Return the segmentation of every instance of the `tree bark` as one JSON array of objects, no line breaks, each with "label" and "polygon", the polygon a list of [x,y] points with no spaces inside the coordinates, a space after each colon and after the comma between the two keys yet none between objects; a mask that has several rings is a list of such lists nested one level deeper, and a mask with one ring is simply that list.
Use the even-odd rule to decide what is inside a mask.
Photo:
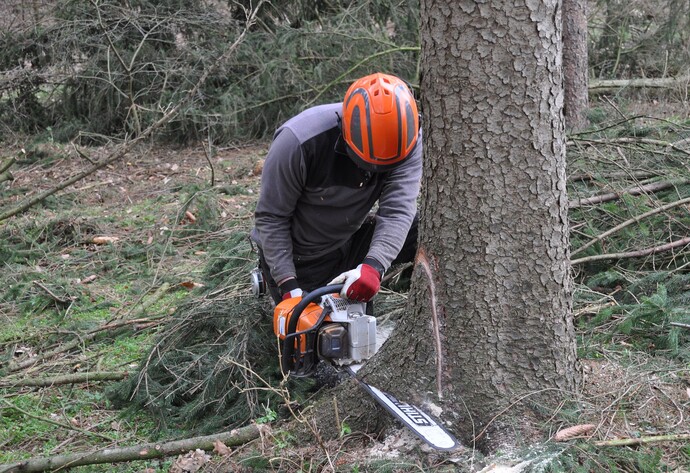
[{"label": "tree bark", "polygon": [[575,340],[572,318],[565,160],[560,2],[556,0],[504,2],[447,2],[440,0],[422,0],[422,104],[425,117],[425,156],[418,255],[407,310],[390,340],[362,374],[400,398],[440,407],[441,416],[461,438],[487,451],[516,443],[516,436],[529,432],[529,405],[551,406],[572,393],[577,383]]},{"label": "tree bark", "polygon": [[587,111],[589,106],[588,93],[588,59],[587,36],[587,0],[563,0],[563,60],[565,99],[564,105],[565,123],[568,130],[573,131],[579,131],[587,127]]},{"label": "tree bark", "polygon": [[212,450],[216,441],[221,441],[227,446],[239,446],[259,437],[260,430],[258,425],[250,425],[230,431],[207,436],[160,443],[153,443],[136,446],[104,449],[92,452],[61,455],[50,457],[36,458],[7,465],[0,465],[0,473],[21,473],[40,472],[86,465],[123,462],[152,459],[181,454],[195,449]]}]

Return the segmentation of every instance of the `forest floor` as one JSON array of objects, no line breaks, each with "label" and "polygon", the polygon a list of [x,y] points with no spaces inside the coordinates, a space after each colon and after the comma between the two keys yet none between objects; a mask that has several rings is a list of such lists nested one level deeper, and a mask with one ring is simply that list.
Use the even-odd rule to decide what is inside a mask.
[{"label": "forest floor", "polygon": [[[175,309],[195,297],[194,288],[207,284],[202,273],[217,255],[208,248],[250,228],[259,187],[261,165],[267,144],[217,149],[209,159],[201,145],[194,148],[159,147],[132,153],[25,212],[0,223],[2,268],[0,275],[0,465],[31,458],[158,441],[157,420],[149,411],[115,410],[104,394],[104,387],[134,372]],[[595,446],[596,441],[619,439],[646,439],[661,435],[687,436],[690,432],[690,375],[687,362],[642,351],[622,339],[602,342],[583,321],[592,318],[611,295],[602,290],[587,302],[576,302],[575,311],[579,334],[583,381],[577,411],[556,410],[543,425],[544,443],[559,455],[544,471],[606,471],[690,471],[690,440],[674,440],[631,446]],[[457,471],[453,458],[430,452],[404,430],[391,428],[380,441],[358,432],[343,431],[339,440],[308,447],[293,445],[287,438],[269,434],[231,451],[210,452],[191,467],[192,455],[111,465],[78,467],[75,471],[328,471]],[[4,143],[0,157],[17,156],[13,181],[0,184],[0,208],[4,210],[89,166],[71,147],[47,142],[22,150],[21,143]],[[580,439],[559,443],[553,437],[560,428],[592,423]],[[264,421],[278,431],[282,423],[267,405]],[[88,373],[88,380],[65,382],[56,378]],[[474,471],[498,471],[492,464],[478,461]],[[93,161],[108,149],[86,148]],[[28,386],[28,381],[45,380],[46,387]],[[250,291],[248,280],[242,291]]]}]

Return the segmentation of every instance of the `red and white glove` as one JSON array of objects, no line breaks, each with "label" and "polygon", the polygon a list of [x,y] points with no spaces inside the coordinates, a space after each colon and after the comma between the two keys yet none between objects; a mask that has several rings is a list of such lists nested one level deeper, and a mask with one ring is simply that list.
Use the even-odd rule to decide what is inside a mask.
[{"label": "red and white glove", "polygon": [[303,291],[299,288],[292,290],[283,294],[282,299],[283,300],[290,299],[288,298],[300,297],[303,295]]},{"label": "red and white glove", "polygon": [[282,301],[290,298],[299,297],[303,296],[303,292],[299,286],[297,280],[293,278],[289,278],[289,279],[282,282],[279,286],[282,296]]},{"label": "red and white glove", "polygon": [[367,264],[359,264],[356,268],[341,274],[331,281],[328,285],[344,283],[344,287],[341,291],[340,295],[345,298],[366,303],[374,297],[380,288],[381,275],[375,268]]}]

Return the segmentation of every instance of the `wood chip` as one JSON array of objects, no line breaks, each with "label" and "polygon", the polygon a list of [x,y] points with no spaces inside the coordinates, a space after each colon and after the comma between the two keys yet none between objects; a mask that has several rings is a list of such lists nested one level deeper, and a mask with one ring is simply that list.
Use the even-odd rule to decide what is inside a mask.
[{"label": "wood chip", "polygon": [[120,239],[118,237],[106,236],[96,236],[98,237],[93,237],[92,241],[93,243],[98,245],[111,244],[116,242]]},{"label": "wood chip", "polygon": [[226,446],[222,441],[218,440],[217,439],[214,443],[214,447],[213,452],[217,454],[222,456],[226,456],[230,454],[231,453],[231,449]]},{"label": "wood chip", "polygon": [[560,442],[567,441],[571,439],[589,435],[597,428],[594,424],[581,424],[583,425],[578,425],[559,430],[554,436],[553,440]]}]

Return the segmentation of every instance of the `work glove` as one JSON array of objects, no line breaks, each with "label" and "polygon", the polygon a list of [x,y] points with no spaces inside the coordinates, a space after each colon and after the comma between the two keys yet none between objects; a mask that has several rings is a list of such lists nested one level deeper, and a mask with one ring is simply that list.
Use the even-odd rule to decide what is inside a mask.
[{"label": "work glove", "polygon": [[303,293],[296,279],[291,278],[279,284],[279,288],[282,295],[282,300],[297,297],[302,297]]},{"label": "work glove", "polygon": [[361,302],[367,302],[373,298],[380,289],[381,274],[373,267],[364,263],[359,265],[354,269],[343,273],[331,281],[328,285],[344,283],[340,295],[345,298]]}]

